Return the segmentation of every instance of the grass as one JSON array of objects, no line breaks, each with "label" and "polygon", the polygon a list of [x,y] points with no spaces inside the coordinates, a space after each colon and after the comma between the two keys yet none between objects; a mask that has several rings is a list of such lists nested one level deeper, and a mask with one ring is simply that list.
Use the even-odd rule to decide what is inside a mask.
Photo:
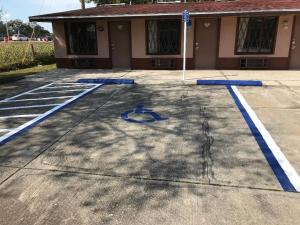
[{"label": "grass", "polygon": [[51,65],[37,66],[29,68],[5,72],[0,73],[0,83],[8,82],[12,80],[19,79],[20,79],[26,76],[35,74],[45,72],[56,69],[56,65],[54,64],[49,64]]},{"label": "grass", "polygon": [[33,43],[25,42],[11,42],[7,43],[3,42],[0,45],[0,71],[5,71],[14,70],[31,67],[39,65],[46,65],[55,63],[54,52],[54,47],[52,42],[31,42]]}]

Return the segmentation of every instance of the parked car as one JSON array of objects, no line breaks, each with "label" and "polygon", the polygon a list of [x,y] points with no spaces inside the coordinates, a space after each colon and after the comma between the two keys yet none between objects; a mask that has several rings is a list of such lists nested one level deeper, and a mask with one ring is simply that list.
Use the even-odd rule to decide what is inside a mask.
[{"label": "parked car", "polygon": [[5,36],[3,37],[3,41],[7,42],[12,40],[12,37],[10,35],[9,37]]},{"label": "parked car", "polygon": [[39,37],[38,36],[37,41],[46,41],[44,42],[52,41],[52,37],[50,36],[42,36],[44,37]]},{"label": "parked car", "polygon": [[12,40],[15,41],[27,41],[30,39],[24,35],[20,34],[16,34],[12,36]]},{"label": "parked car", "polygon": [[0,41],[4,41],[4,37],[2,36],[0,36]]}]

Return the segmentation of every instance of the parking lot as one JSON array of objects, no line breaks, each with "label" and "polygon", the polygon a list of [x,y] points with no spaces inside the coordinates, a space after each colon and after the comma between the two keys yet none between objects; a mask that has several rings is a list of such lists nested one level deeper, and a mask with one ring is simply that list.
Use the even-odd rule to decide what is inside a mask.
[{"label": "parking lot", "polygon": [[[279,147],[286,158],[298,174],[300,173],[299,137],[300,129],[300,72],[291,71],[187,71],[187,81],[182,82],[180,71],[98,71],[58,70],[0,86],[0,114],[0,136],[28,122],[28,118],[20,115],[30,115],[34,118],[38,117],[93,88],[96,85],[85,85],[74,83],[81,78],[127,78],[136,80],[134,85],[106,85],[100,86],[45,119],[25,132],[15,137],[0,147],[0,224],[159,224],[295,224],[300,218],[299,193],[286,192],[282,186],[248,126],[234,100],[225,86],[196,86],[196,79],[216,79],[263,80],[264,87],[237,87]],[[147,113],[133,117],[132,114],[141,110]],[[143,123],[146,119],[152,121]]]}]

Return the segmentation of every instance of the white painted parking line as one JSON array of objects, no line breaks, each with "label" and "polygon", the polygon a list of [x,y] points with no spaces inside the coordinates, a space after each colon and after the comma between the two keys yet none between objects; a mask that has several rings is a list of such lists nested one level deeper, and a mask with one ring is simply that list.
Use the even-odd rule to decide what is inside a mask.
[{"label": "white painted parking line", "polygon": [[296,171],[285,156],[270,134],[259,119],[256,114],[248,104],[244,97],[243,97],[239,91],[236,86],[232,86],[231,88],[246,111],[254,124],[260,133],[267,145],[270,150],[275,158],[282,169],[288,178],[290,183],[292,183],[292,184],[297,192],[300,192],[300,177]]},{"label": "white painted parking line", "polygon": [[40,105],[24,106],[8,107],[4,108],[0,108],[0,111],[13,110],[20,109],[24,109],[37,108],[50,107],[60,105],[58,104],[49,104],[45,105]]},{"label": "white painted parking line", "polygon": [[71,86],[51,86],[43,88],[44,89],[54,89],[65,88],[80,87],[92,87],[89,85],[73,85]]},{"label": "white painted parking line", "polygon": [[61,99],[72,98],[76,96],[60,96],[58,97],[49,97],[43,98],[27,99],[21,99],[11,100],[8,102],[18,102],[31,101],[35,101],[46,100],[57,99]]},{"label": "white painted parking line", "polygon": [[86,86],[94,86],[94,84],[88,83],[71,83],[65,82],[63,83],[52,83],[55,85],[71,85]]},{"label": "white painted parking line", "polygon": [[39,116],[42,114],[27,114],[23,115],[16,115],[6,116],[0,117],[0,120],[6,119],[17,118],[30,118]]},{"label": "white painted parking line", "polygon": [[24,92],[15,96],[11,97],[12,98],[7,98],[1,101],[0,100],[0,104],[2,102],[7,102],[14,99],[22,96],[37,90],[43,89],[53,84],[51,83],[46,85],[45,85],[31,90],[26,92]]},{"label": "white painted parking line", "polygon": [[14,129],[0,129],[0,131],[1,133],[8,132],[12,131]]},{"label": "white painted parking line", "polygon": [[68,90],[54,91],[50,91],[38,92],[34,92],[28,93],[29,95],[40,94],[56,93],[62,93],[71,92],[75,92],[84,91],[88,89],[74,89],[72,90]]},{"label": "white painted parking line", "polygon": [[[9,133],[4,133],[4,135],[0,136],[0,146],[3,145],[17,136],[21,134],[28,129],[36,125],[46,119],[53,114],[57,112],[65,107],[70,104],[74,102],[80,98],[90,93],[100,87],[104,85],[105,84],[91,84],[89,89],[86,89],[77,95],[73,96],[50,97],[49,98],[29,99],[22,99],[16,100],[17,96],[11,97],[7,102],[31,101],[41,100],[60,99],[66,99],[63,103],[57,105],[49,110],[43,113],[39,114],[21,115],[13,116],[1,117],[4,118],[16,118],[35,117],[35,118],[29,121],[14,129],[9,129]],[[18,97],[22,96],[25,94],[31,93],[36,90],[45,89],[49,88],[50,87],[48,86],[53,84],[49,84],[49,85],[34,89],[30,91],[22,93],[23,94],[18,95]],[[33,108],[39,106],[44,106],[42,105],[35,105],[31,106],[28,106]],[[78,86],[76,83],[74,86]],[[20,106],[16,106],[15,108],[19,107]],[[83,85],[78,85],[81,86]]]}]

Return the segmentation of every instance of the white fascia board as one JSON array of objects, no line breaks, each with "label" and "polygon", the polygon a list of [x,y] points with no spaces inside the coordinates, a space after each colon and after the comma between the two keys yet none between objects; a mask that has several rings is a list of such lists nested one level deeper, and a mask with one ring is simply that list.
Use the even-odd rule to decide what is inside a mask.
[{"label": "white fascia board", "polygon": [[[181,16],[181,13],[151,13],[149,14],[130,14],[108,15],[100,15],[78,16],[57,16],[41,17],[43,16],[30,17],[31,22],[32,21],[37,20],[52,20],[73,19],[79,19],[100,18],[111,18],[132,17],[150,17],[171,16]],[[191,16],[220,15],[229,15],[236,14],[234,15],[245,14],[266,13],[300,13],[300,9],[272,9],[268,10],[260,10],[238,11],[226,11],[204,12],[191,12],[190,14]]]}]

